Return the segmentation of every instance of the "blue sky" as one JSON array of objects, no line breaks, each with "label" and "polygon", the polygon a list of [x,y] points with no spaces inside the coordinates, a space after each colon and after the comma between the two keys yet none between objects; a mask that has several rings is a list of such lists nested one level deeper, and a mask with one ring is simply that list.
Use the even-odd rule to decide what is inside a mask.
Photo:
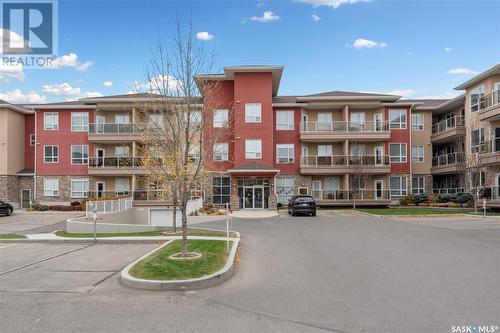
[{"label": "blue sky", "polygon": [[249,64],[269,64],[285,66],[279,94],[305,94],[333,90],[372,91],[401,94],[407,97],[450,97],[457,93],[453,87],[500,61],[500,1],[400,1],[370,0],[222,1],[119,1],[59,0],[59,47],[60,65],[58,69],[44,70],[25,69],[21,72],[9,72],[0,66],[0,98],[16,103],[61,101],[86,96],[120,94],[129,91],[134,80],[141,80],[146,66],[151,56],[151,49],[160,36],[167,45],[174,30],[174,22],[177,14],[184,23],[192,20],[194,33],[203,32],[200,36],[210,40],[201,40],[209,51],[215,54],[218,67]]}]

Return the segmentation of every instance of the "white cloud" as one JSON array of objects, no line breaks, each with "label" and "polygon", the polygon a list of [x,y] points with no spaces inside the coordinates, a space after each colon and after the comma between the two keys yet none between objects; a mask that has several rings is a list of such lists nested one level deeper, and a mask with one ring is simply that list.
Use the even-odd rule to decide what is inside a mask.
[{"label": "white cloud", "polygon": [[23,66],[20,64],[8,65],[0,63],[0,83],[8,83],[11,79],[15,79],[21,81],[25,78],[24,77]]},{"label": "white cloud", "polygon": [[445,52],[449,52],[453,51],[453,48],[447,47],[444,48]]},{"label": "white cloud", "polygon": [[363,2],[369,2],[372,0],[293,0],[296,2],[313,5],[315,7],[324,6],[331,7],[335,9],[339,7],[340,5],[345,4],[353,4]]},{"label": "white cloud", "polygon": [[81,98],[85,98],[98,97],[102,97],[103,95],[102,93],[98,92],[84,92],[77,97]]},{"label": "white cloud", "polygon": [[53,65],[48,67],[50,68],[54,68],[54,69],[67,67],[68,68],[74,68],[78,71],[84,72],[88,70],[89,67],[93,65],[93,61],[87,61],[83,63],[81,63],[78,59],[78,55],[75,53],[69,53],[71,54],[64,55],[53,60],[52,64]]},{"label": "white cloud", "polygon": [[347,46],[351,47],[351,46],[359,49],[364,48],[369,48],[378,47],[383,48],[387,46],[387,43],[383,42],[377,42],[375,41],[362,38],[359,38],[355,40],[352,45],[347,44]]},{"label": "white cloud", "polygon": [[320,17],[318,15],[314,14],[312,14],[312,20],[315,22],[320,21]]},{"label": "white cloud", "polygon": [[460,68],[454,68],[449,70],[448,73],[450,74],[467,75],[479,74],[481,72],[467,68],[462,68],[458,67]]},{"label": "white cloud", "polygon": [[257,5],[258,8],[260,8],[264,6],[265,4],[262,2],[258,2]]},{"label": "white cloud", "polygon": [[5,100],[11,103],[18,104],[16,103],[23,104],[31,104],[46,103],[46,97],[40,95],[34,91],[31,91],[26,94],[22,93],[20,89],[15,89],[2,94],[0,91],[0,99]]},{"label": "white cloud", "polygon": [[42,91],[50,95],[59,96],[75,96],[80,94],[80,88],[76,87],[72,87],[69,83],[63,82],[65,83],[55,84],[51,84],[43,85]]},{"label": "white cloud", "polygon": [[385,93],[385,94],[394,95],[405,97],[408,97],[413,95],[418,91],[411,89],[396,89],[386,92]]},{"label": "white cloud", "polygon": [[[138,81],[132,81],[132,88],[127,92],[128,94],[139,93],[158,93],[156,94],[168,93],[169,95],[173,95],[180,94],[180,83],[175,77],[166,75],[159,75],[150,79],[149,82],[142,83]],[[168,88],[168,92],[164,91]]]},{"label": "white cloud", "polygon": [[209,33],[210,32],[203,31],[205,32],[198,32],[196,35],[197,40],[208,41],[212,40],[215,36]]},{"label": "white cloud", "polygon": [[104,83],[103,81],[103,86],[107,87],[111,87],[113,85],[112,81],[105,81]]},{"label": "white cloud", "polygon": [[252,16],[250,19],[250,20],[264,23],[269,22],[276,21],[280,19],[280,16],[276,15],[271,11],[266,11],[261,15],[263,16]]}]

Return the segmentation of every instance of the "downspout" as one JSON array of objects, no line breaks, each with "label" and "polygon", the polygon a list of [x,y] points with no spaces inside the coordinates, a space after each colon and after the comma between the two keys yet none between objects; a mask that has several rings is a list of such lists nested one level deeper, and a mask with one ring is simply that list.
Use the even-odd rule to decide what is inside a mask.
[{"label": "downspout", "polygon": [[36,201],[37,195],[36,177],[37,173],[37,154],[38,140],[37,119],[37,112],[34,108],[33,105],[31,108],[34,112],[34,129],[35,133],[34,154],[34,165],[33,184],[34,184],[33,189],[33,200]]},{"label": "downspout", "polygon": [[414,109],[415,104],[411,104],[410,108],[409,109],[409,114],[410,112],[408,131],[409,129],[409,148],[410,152],[409,161],[409,173],[410,171],[409,178],[409,186],[408,186],[411,190],[406,193],[409,194],[413,193],[413,187],[412,189],[413,184],[412,180],[413,176],[413,172],[412,167],[413,167],[412,158],[412,116],[411,118],[412,111],[413,107]]}]

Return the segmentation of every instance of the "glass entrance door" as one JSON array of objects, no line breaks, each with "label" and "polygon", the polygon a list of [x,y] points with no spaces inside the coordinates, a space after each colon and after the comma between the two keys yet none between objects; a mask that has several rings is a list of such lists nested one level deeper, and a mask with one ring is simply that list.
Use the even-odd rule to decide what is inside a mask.
[{"label": "glass entrance door", "polygon": [[261,186],[255,186],[251,187],[244,187],[244,209],[260,208],[260,209],[264,208],[264,188]]},{"label": "glass entrance door", "polygon": [[244,187],[244,207],[242,208],[253,208],[253,187]]}]

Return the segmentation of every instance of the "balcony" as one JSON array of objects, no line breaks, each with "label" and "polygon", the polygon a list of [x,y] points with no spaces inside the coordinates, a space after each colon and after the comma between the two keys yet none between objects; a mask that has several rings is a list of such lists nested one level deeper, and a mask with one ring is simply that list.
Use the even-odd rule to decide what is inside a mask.
[{"label": "balcony", "polygon": [[136,124],[124,123],[89,123],[88,137],[89,141],[94,142],[100,142],[107,143],[129,141],[136,141],[141,139],[141,133],[150,125],[146,123],[144,124],[140,123]]},{"label": "balcony", "polygon": [[348,190],[344,189],[313,190],[310,192],[318,206],[338,206],[355,205],[353,204],[364,206],[388,206],[391,202],[390,191],[381,189],[377,190],[371,189]]},{"label": "balcony", "polygon": [[139,175],[148,174],[155,165],[160,166],[164,163],[161,158],[155,159],[146,159],[139,157],[118,157],[99,157],[89,158],[89,166],[88,171],[89,175],[100,175],[104,176],[111,175],[130,175],[132,174]]},{"label": "balcony", "polygon": [[373,174],[386,174],[391,172],[391,166],[389,160],[389,156],[341,156],[343,155],[331,156],[305,155],[301,157],[300,173],[307,175],[336,175],[360,173]]},{"label": "balcony", "polygon": [[478,146],[472,147],[472,152],[479,152],[481,160],[484,165],[496,164],[500,163],[500,137],[497,137],[490,140],[485,141],[481,142]]},{"label": "balcony", "polygon": [[450,142],[457,140],[459,136],[463,136],[466,134],[465,123],[465,119],[460,116],[455,117],[443,120],[437,123],[432,126],[431,142],[434,143],[441,143],[439,144]]},{"label": "balcony", "polygon": [[354,140],[361,142],[373,142],[387,140],[390,138],[390,134],[388,122],[379,121],[359,122],[334,121],[332,122],[321,122],[311,121],[309,122],[301,122],[300,129],[300,139],[304,142],[341,142],[347,139]]},{"label": "balcony", "polygon": [[441,174],[456,173],[460,171],[463,167],[465,159],[463,152],[454,153],[436,156],[432,158],[432,162],[431,173],[436,174]]},{"label": "balcony", "polygon": [[495,121],[500,120],[500,90],[496,90],[488,94],[483,96],[477,99],[471,99],[471,111],[476,112],[480,121]]}]

